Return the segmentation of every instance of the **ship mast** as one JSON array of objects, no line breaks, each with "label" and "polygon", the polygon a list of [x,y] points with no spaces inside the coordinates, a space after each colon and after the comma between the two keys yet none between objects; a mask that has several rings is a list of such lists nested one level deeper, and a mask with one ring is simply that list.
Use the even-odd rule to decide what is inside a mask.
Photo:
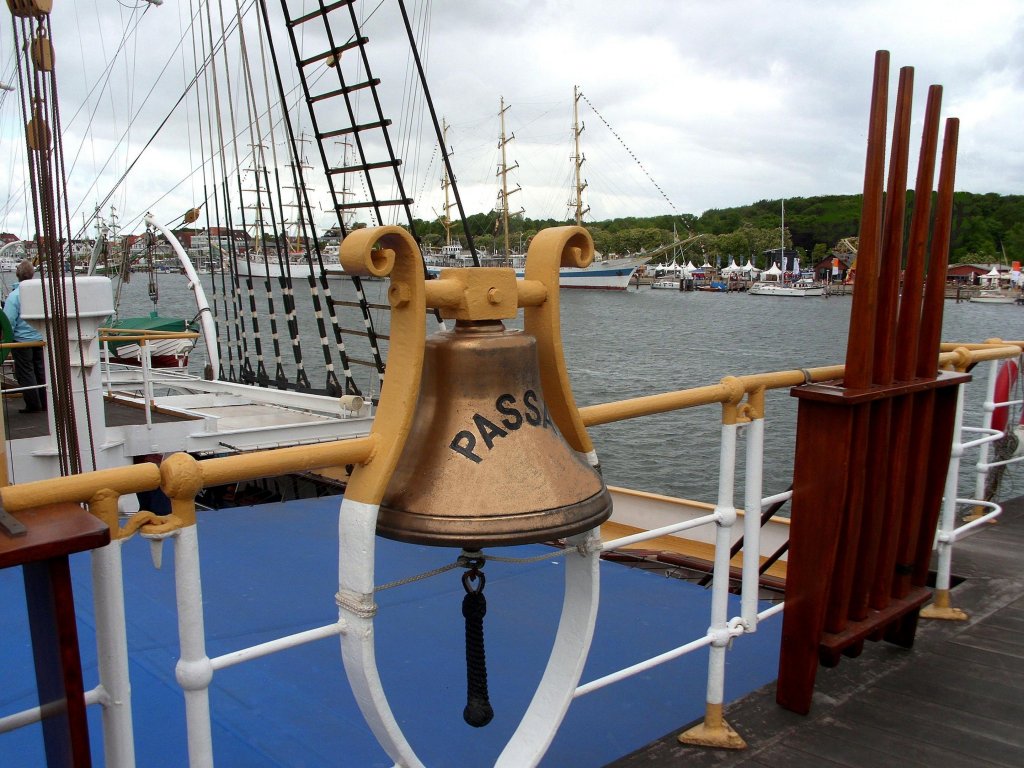
[{"label": "ship mast", "polygon": [[[452,221],[450,215],[450,211],[453,206],[449,197],[451,182],[448,171],[448,165],[443,163],[442,179],[441,179],[444,196],[444,206],[441,221],[445,231],[445,247],[451,246],[451,231]],[[447,137],[449,126],[444,118],[442,120],[442,141],[445,151],[447,151]]]},{"label": "ship mast", "polygon": [[575,224],[581,227],[583,215],[590,211],[589,206],[584,209],[582,195],[587,186],[587,182],[581,178],[581,169],[585,159],[580,150],[580,136],[585,127],[579,123],[578,104],[581,97],[578,86],[574,86],[573,123],[574,151],[573,159],[575,182],[575,198],[568,203],[575,211]]},{"label": "ship mast", "polygon": [[[307,251],[305,209],[302,192],[314,192],[313,188],[306,184],[302,190],[298,186],[296,182],[291,185],[284,185],[282,189],[291,191],[294,196],[294,202],[285,202],[282,198],[282,232],[284,236],[286,245],[286,253],[290,258],[293,253]],[[312,140],[301,134],[295,140],[296,155],[292,162],[285,164],[292,172],[292,179],[304,179],[309,177],[307,172],[312,170],[312,166],[308,163],[303,149],[304,144]],[[296,219],[289,219],[288,212],[291,207],[295,209]],[[292,227],[292,234],[287,230]],[[310,220],[309,225],[316,224]],[[296,173],[300,168],[302,173]],[[343,189],[342,195],[346,194]]]},{"label": "ship mast", "polygon": [[[501,179],[498,205],[502,224],[504,243],[503,256],[508,261],[510,253],[510,242],[508,196],[522,190],[519,185],[509,192],[507,184],[507,173],[519,167],[517,162],[511,166],[507,166],[506,145],[515,138],[514,133],[506,138],[505,125],[505,113],[511,106],[504,103],[503,97],[501,97],[499,114],[500,122],[500,137],[498,147],[501,151],[501,161],[496,175]],[[522,209],[516,213],[523,213]]]},{"label": "ship mast", "polygon": [[[337,193],[338,198],[341,202],[343,206],[350,201],[348,200],[355,196],[355,192],[350,188],[350,174],[342,174],[341,186]],[[336,146],[340,146],[342,150],[341,155],[341,168],[349,165],[352,146],[351,142],[347,138],[346,140],[333,142]],[[354,212],[350,209],[344,208],[338,212],[342,226],[342,230],[346,232],[353,228]]]},{"label": "ship mast", "polygon": [[785,217],[784,198],[781,202],[781,215],[780,238],[780,269],[785,265],[786,258],[785,249]]}]

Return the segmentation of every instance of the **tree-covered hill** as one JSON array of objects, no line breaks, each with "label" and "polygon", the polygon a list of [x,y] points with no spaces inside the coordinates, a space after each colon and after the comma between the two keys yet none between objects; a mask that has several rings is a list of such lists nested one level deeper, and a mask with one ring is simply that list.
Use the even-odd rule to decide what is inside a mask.
[{"label": "tree-covered hill", "polygon": [[[632,217],[586,223],[598,250],[605,253],[626,253],[652,249],[673,242],[673,229],[680,240],[690,239],[684,253],[685,257],[744,261],[749,257],[760,267],[764,250],[778,247],[781,239],[782,200],[763,200],[744,206],[706,211],[700,215]],[[1009,261],[1024,261],[1024,195],[981,194],[961,192],[955,194],[951,238],[951,262],[1001,262],[1003,250]],[[860,194],[785,199],[785,246],[794,247],[804,256],[823,257],[844,239],[858,236],[861,204]],[[468,225],[479,248],[501,251],[504,244],[493,213],[471,215]],[[524,248],[534,234],[544,227],[567,223],[551,219],[535,220],[520,215],[510,223],[512,249]],[[425,245],[435,246],[443,242],[443,229],[439,221],[417,222],[417,229]],[[907,202],[907,228],[914,208],[914,193],[910,191]],[[453,236],[461,236],[461,225],[454,225]]]}]

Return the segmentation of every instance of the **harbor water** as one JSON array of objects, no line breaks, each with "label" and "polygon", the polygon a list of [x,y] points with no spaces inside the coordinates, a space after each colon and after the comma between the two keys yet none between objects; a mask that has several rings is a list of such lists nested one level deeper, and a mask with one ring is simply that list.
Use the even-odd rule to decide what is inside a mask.
[{"label": "harbor water", "polygon": [[[773,298],[736,293],[681,292],[650,289],[645,286],[624,291],[561,290],[560,295],[563,339],[574,395],[581,406],[713,384],[725,376],[840,364],[844,361],[852,297]],[[591,432],[608,484],[710,502],[715,500],[718,480],[720,407],[708,406],[595,427]],[[945,302],[944,341],[978,342],[996,336],[1015,339],[1024,336],[1024,308],[1012,305]],[[768,393],[766,419],[765,494],[786,490],[792,477],[796,402],[785,389]],[[295,288],[306,373],[312,386],[322,386],[324,369],[318,334],[310,312],[300,312],[312,301],[306,283],[296,280]],[[185,316],[194,306],[183,274],[158,275],[159,299],[155,305],[162,316]],[[121,290],[121,316],[147,314],[154,306],[147,293],[145,276],[138,275]],[[1000,496],[1010,497],[1024,492],[1023,473],[1016,468],[1005,477]],[[387,282],[363,282],[369,302],[385,304]],[[373,394],[376,386],[371,370],[364,368],[355,371],[365,394]],[[268,324],[262,320],[267,368],[273,374]],[[281,342],[284,369],[292,375],[295,369],[287,343]],[[189,368],[200,372],[206,355],[197,347]],[[983,387],[987,371],[981,367],[969,388]],[[387,312],[380,311],[374,322],[383,333],[387,330]],[[257,282],[257,307],[267,307],[261,281]],[[362,321],[350,314],[341,325],[361,328]],[[980,413],[967,411],[967,424],[980,424]],[[970,406],[981,402],[980,394],[967,397]],[[369,359],[368,353],[352,349],[353,356]],[[278,315],[279,333],[284,336],[283,314]],[[275,287],[277,312],[283,307]],[[216,311],[223,316],[223,303],[217,303]],[[348,345],[359,344],[359,339],[345,339]]]}]

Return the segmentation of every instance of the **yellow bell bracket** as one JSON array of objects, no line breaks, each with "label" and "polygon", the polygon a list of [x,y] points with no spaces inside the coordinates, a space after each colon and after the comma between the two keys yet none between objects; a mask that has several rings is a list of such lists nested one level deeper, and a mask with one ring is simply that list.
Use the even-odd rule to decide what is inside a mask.
[{"label": "yellow bell bracket", "polygon": [[388,299],[392,309],[388,367],[371,433],[376,442],[373,452],[365,464],[356,467],[347,485],[346,496],[354,501],[379,505],[409,432],[418,395],[422,370],[426,309],[423,263],[417,244],[407,231],[397,226],[356,229],[343,239],[340,250],[340,261],[349,275],[391,277]]},{"label": "yellow bell bracket", "polygon": [[550,414],[567,442],[578,452],[590,455],[593,451],[593,446],[576,406],[570,385],[562,346],[558,287],[560,267],[587,267],[593,262],[594,248],[591,236],[585,228],[576,226],[565,226],[542,230],[532,240],[528,250],[525,273],[526,283],[537,281],[548,288],[544,302],[525,306],[525,330],[537,339],[541,381]]}]

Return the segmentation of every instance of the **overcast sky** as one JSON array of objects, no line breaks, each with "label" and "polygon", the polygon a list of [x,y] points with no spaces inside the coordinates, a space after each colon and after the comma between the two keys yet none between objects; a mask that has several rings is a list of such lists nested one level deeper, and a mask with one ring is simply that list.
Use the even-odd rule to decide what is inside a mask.
[{"label": "overcast sky", "polygon": [[[1024,194],[1024,3],[1014,0],[905,2],[717,0],[713,2],[666,0],[544,2],[540,0],[435,0],[430,6],[430,38],[424,52],[436,109],[452,126],[449,136],[457,178],[470,213],[493,207],[497,191],[499,97],[507,102],[508,164],[513,165],[511,207],[534,217],[565,217],[570,196],[573,85],[581,87],[582,138],[590,218],[700,212],[770,198],[859,193],[862,185],[867,117],[874,53],[880,47],[892,51],[891,102],[899,66],[915,66],[914,157],[929,83],[944,85],[943,115],[961,118],[958,190]],[[91,211],[151,135],[191,72],[191,42],[185,42],[183,60],[172,53],[185,33],[192,3],[170,0],[141,14],[131,0],[56,0],[53,17],[63,121],[67,131],[73,209]],[[181,116],[154,142],[127,183],[112,199],[130,219],[152,206],[168,222],[199,200],[196,179],[183,180],[196,161],[195,137]],[[440,207],[437,161],[406,158],[407,190],[419,199],[417,215],[429,219]],[[24,209],[18,176],[9,169],[1,228],[20,233]],[[14,95],[3,96],[0,149],[9,155],[23,136]],[[405,57],[387,54],[373,64],[375,75],[392,84],[405,77]],[[372,46],[389,53],[401,30],[367,24]],[[3,81],[12,82],[13,45],[8,30],[0,46]],[[128,142],[111,155],[111,137],[126,135],[129,113],[138,110],[152,88],[141,119],[127,134]],[[105,61],[116,60],[106,85],[96,89]],[[115,58],[123,29],[139,27]]]}]

